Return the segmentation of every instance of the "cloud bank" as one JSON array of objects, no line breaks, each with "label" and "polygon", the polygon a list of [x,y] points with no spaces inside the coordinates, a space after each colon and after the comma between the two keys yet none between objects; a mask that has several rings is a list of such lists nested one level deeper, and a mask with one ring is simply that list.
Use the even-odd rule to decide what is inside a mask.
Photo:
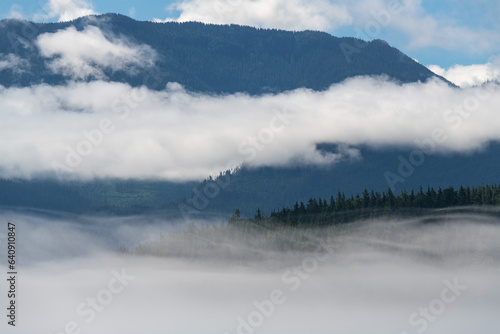
[{"label": "cloud bank", "polygon": [[467,66],[461,65],[455,65],[447,69],[442,68],[437,65],[431,65],[427,67],[435,73],[442,76],[459,86],[464,87],[469,87],[483,84],[489,81],[500,81],[500,56],[496,56],[491,58],[489,62],[485,64],[476,64]]},{"label": "cloud bank", "polygon": [[8,15],[7,14],[7,18],[20,20],[24,19],[22,11],[22,7],[17,4],[13,4],[10,9],[10,11]]},{"label": "cloud bank", "polygon": [[140,68],[152,66],[156,57],[156,52],[150,47],[146,45],[137,45],[128,41],[125,37],[107,36],[98,28],[94,26],[87,26],[82,32],[72,26],[66,29],[51,33],[46,33],[39,36],[36,42],[42,56],[49,59],[48,66],[54,72],[77,79],[96,78],[101,79],[106,78],[101,68],[106,68],[114,71],[123,70],[132,72]]},{"label": "cloud bank", "polygon": [[42,14],[38,14],[34,16],[39,20],[56,19],[60,22],[65,22],[74,20],[80,17],[97,14],[92,6],[91,2],[83,0],[49,0],[46,6],[46,11]]},{"label": "cloud bank", "polygon": [[[15,221],[20,240],[18,250],[22,267],[18,303],[20,315],[16,330],[25,333],[62,333],[72,323],[86,333],[100,334],[113,332],[126,333],[250,333],[283,333],[300,334],[313,331],[319,333],[425,333],[471,333],[480,328],[482,333],[492,334],[497,332],[500,289],[498,280],[500,257],[498,243],[500,232],[497,219],[471,215],[458,216],[451,213],[436,217],[431,225],[422,219],[385,222],[354,223],[343,227],[349,231],[331,238],[332,252],[315,261],[314,254],[307,252],[289,255],[284,263],[279,255],[271,253],[253,267],[229,262],[217,263],[171,258],[117,256],[113,248],[119,240],[132,244],[148,240],[145,230],[157,234],[168,231],[170,222],[158,221],[152,226],[147,216],[128,220],[93,217],[47,217],[0,211],[2,221]],[[281,291],[279,302],[270,306],[269,301],[274,290]],[[243,323],[260,324],[245,331]],[[0,287],[7,292],[7,280],[2,280]],[[0,240],[6,240],[6,233],[1,231]],[[264,311],[254,303],[265,304]],[[7,269],[2,262],[0,269],[5,273]],[[7,328],[7,333],[16,332]]]},{"label": "cloud bank", "polygon": [[0,52],[0,71],[8,70],[12,70],[15,73],[20,73],[24,71],[30,67],[30,65],[28,61],[14,54],[1,54]]},{"label": "cloud bank", "polygon": [[164,22],[171,21],[182,22],[195,21],[207,23],[224,24],[236,23],[237,24],[269,28],[296,30],[312,29],[317,30],[329,30],[350,23],[352,19],[344,5],[332,3],[326,0],[314,0],[306,2],[299,0],[189,0],[175,3],[170,9],[175,9],[181,12],[180,16],[176,19],[170,18],[163,20],[155,19],[156,22]]},{"label": "cloud bank", "polygon": [[[407,50],[426,49],[437,49],[454,50],[471,54],[481,54],[490,52],[497,48],[497,44],[500,40],[500,35],[496,29],[491,29],[475,26],[468,26],[469,20],[457,20],[448,13],[444,15],[427,10],[423,1],[417,0],[403,0],[397,2],[401,3],[400,13],[387,17],[387,28],[405,35],[407,39],[405,47]],[[370,0],[366,0],[362,3],[373,6],[370,16],[380,22],[384,21],[384,14],[390,6],[391,1]],[[498,6],[492,1],[487,0],[483,3],[492,3],[493,6]],[[453,3],[455,7],[457,2],[465,2],[460,0]]]},{"label": "cloud bank", "polygon": [[[174,180],[202,179],[209,175],[244,163],[253,166],[280,166],[294,164],[326,164],[357,157],[355,146],[365,144],[372,147],[389,146],[418,147],[433,143],[436,152],[468,152],[479,149],[489,142],[500,139],[499,88],[493,84],[478,88],[456,89],[438,80],[421,83],[399,85],[382,78],[367,78],[359,77],[334,85],[322,92],[300,89],[275,95],[251,96],[240,94],[221,96],[210,96],[186,92],[179,84],[169,84],[164,91],[152,91],[145,88],[133,88],[126,84],[100,81],[73,83],[66,86],[39,85],[27,88],[0,88],[0,131],[3,135],[0,144],[0,173],[2,177],[33,177],[37,175],[54,175],[54,170],[69,176],[83,177],[158,178]],[[342,143],[345,149],[338,154],[324,154],[316,150],[316,143]]]}]

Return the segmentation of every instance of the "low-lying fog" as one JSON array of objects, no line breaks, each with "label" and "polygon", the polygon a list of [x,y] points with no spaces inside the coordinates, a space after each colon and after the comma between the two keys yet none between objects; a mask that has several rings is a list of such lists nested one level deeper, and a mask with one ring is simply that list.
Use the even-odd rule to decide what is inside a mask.
[{"label": "low-lying fog", "polygon": [[[18,316],[16,329],[6,325],[6,279],[1,279],[2,333],[44,334],[69,333],[112,334],[201,333],[205,334],[262,333],[284,334],[323,333],[398,334],[429,333],[498,334],[500,301],[500,220],[497,211],[489,211],[484,214],[456,210],[452,212],[436,211],[432,215],[413,219],[393,219],[347,224],[324,233],[330,236],[313,252],[280,253],[275,251],[250,261],[215,261],[120,254],[116,250],[123,246],[133,251],[138,244],[157,240],[161,233],[168,238],[170,231],[187,228],[183,223],[173,224],[158,217],[99,218],[35,212],[26,213],[4,210],[0,212],[1,229],[0,234],[1,271],[6,274],[6,234],[8,221],[16,223],[18,252]],[[247,250],[234,239],[233,251],[253,253],[260,250]]]}]

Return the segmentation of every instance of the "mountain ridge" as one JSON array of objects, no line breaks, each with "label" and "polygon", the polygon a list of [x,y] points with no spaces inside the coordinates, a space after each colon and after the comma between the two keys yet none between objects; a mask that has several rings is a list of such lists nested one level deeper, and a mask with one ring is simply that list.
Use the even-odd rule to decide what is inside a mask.
[{"label": "mountain ridge", "polygon": [[[133,215],[145,212],[155,212],[175,218],[200,219],[228,216],[238,208],[244,216],[252,217],[258,207],[265,214],[291,206],[297,201],[305,202],[311,198],[329,198],[341,192],[347,196],[361,194],[365,188],[379,192],[387,192],[390,186],[384,177],[384,172],[397,170],[399,161],[397,157],[409,153],[403,149],[391,149],[377,150],[362,148],[363,159],[343,162],[327,167],[301,167],[275,168],[267,167],[253,168],[243,167],[232,173],[208,178],[200,183],[196,182],[179,183],[157,180],[122,180],[99,179],[91,181],[74,181],[61,183],[56,180],[9,180],[0,178],[0,206],[15,207],[27,207],[76,213]],[[445,188],[449,187],[494,185],[498,184],[496,168],[500,163],[500,143],[492,143],[488,149],[471,154],[455,154],[447,156],[432,155],[427,158],[425,164],[415,169],[414,173],[403,182],[395,185],[394,193],[417,191],[422,187]]]},{"label": "mountain ridge", "polygon": [[[100,68],[109,81],[123,82],[133,86],[144,85],[144,75],[150,73],[157,74],[158,81],[145,86],[161,91],[168,82],[178,82],[191,91],[208,94],[228,94],[242,92],[253,94],[277,93],[298,88],[321,90],[354,76],[385,75],[401,83],[425,81],[435,77],[444,80],[382,40],[367,42],[348,37],[339,38],[323,32],[309,31],[298,32],[233,25],[217,25],[192,22],[182,23],[171,22],[167,23],[140,22],[119,14],[107,14],[81,18],[70,22],[42,24],[16,20],[0,20],[0,54],[13,55],[30,64],[30,71],[17,73],[12,69],[0,67],[0,84],[5,87],[26,86],[41,84],[62,85],[73,79],[53,72],[47,65],[48,58],[42,56],[35,40],[43,34],[53,34],[73,26],[80,33],[90,26],[100,28],[108,39],[115,39],[137,45],[141,43],[151,46],[159,55],[157,63],[146,71],[131,74],[118,70]],[[307,167],[244,169],[232,176],[232,182],[201,211],[227,214],[238,208],[247,215],[257,207],[267,212],[316,196],[328,197],[340,191],[350,195],[361,191],[366,187],[382,192],[389,186],[382,175],[398,166],[398,157],[404,150],[395,149],[386,151],[367,150],[363,152],[364,161],[358,163],[344,162],[325,168]],[[128,180],[97,180],[93,182],[59,184],[54,180],[6,180],[0,178],[0,205],[33,207],[78,212],[106,212],[133,213],[137,210],[167,209],[179,212],[180,205],[192,205],[194,188],[202,189],[210,181],[179,184],[172,182]],[[462,154],[451,157],[434,156],[402,185],[408,190],[427,185],[444,187],[497,182],[494,166],[498,164],[500,145],[494,143],[487,153],[475,153],[473,162]],[[341,49],[342,43],[358,48],[350,63]],[[483,168],[480,175],[475,174],[479,160]]]},{"label": "mountain ridge", "polygon": [[144,85],[152,89],[163,90],[168,82],[177,82],[192,91],[203,93],[234,93],[243,92],[251,94],[276,93],[301,88],[324,90],[334,84],[355,76],[386,75],[401,83],[424,81],[434,77],[447,81],[380,39],[368,42],[350,37],[337,37],[324,32],[312,31],[289,31],[273,29],[265,29],[236,25],[219,25],[194,22],[179,23],[175,22],[159,23],[135,20],[119,14],[105,14],[80,18],[70,22],[52,23],[31,23],[27,21],[11,20],[0,21],[0,53],[15,55],[31,64],[31,72],[18,73],[0,68],[0,84],[6,87],[15,86],[26,86],[43,83],[58,85],[68,83],[68,78],[58,73],[53,73],[47,65],[48,58],[41,55],[36,39],[43,34],[53,34],[73,26],[79,32],[92,25],[104,31],[107,35],[150,46],[159,56],[154,66],[147,69],[147,73],[155,76],[155,82],[145,82],[144,73],[130,74],[125,71],[100,68],[110,81],[124,82],[134,86]]}]

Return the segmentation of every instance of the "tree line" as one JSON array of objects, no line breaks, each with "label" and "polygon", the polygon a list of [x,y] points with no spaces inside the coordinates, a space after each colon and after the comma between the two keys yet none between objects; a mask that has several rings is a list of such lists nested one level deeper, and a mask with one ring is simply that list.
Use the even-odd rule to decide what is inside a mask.
[{"label": "tree line", "polygon": [[[336,197],[331,196],[329,200],[320,198],[311,198],[305,203],[297,202],[291,207],[272,212],[268,217],[258,208],[253,218],[242,217],[240,210],[236,209],[228,221],[217,224],[199,224],[191,221],[185,230],[172,231],[156,240],[139,245],[131,253],[138,255],[146,255],[189,258],[203,260],[231,260],[243,263],[258,259],[266,259],[274,252],[283,253],[299,251],[312,252],[317,250],[319,241],[337,244],[346,236],[358,230],[361,225],[352,223],[361,220],[371,222],[382,221],[389,224],[369,224],[370,228],[362,233],[384,240],[390,240],[400,233],[405,234],[406,224],[399,224],[399,218],[417,217],[430,218],[426,221],[445,221],[449,214],[447,210],[437,213],[432,210],[463,206],[465,211],[473,213],[481,213],[483,205],[486,213],[499,216],[498,212],[486,208],[500,205],[500,185],[488,185],[476,187],[461,186],[458,190],[452,187],[435,189],[429,186],[425,192],[421,186],[418,192],[404,190],[396,196],[390,189],[381,193],[365,190],[362,194],[348,197],[343,193],[339,192]],[[121,252],[130,252],[124,247]]]},{"label": "tree line", "polygon": [[[335,198],[332,194],[329,200],[320,198],[312,198],[305,202],[297,202],[290,208],[285,207],[279,210],[271,212],[269,217],[264,216],[259,208],[253,220],[268,219],[277,223],[281,223],[292,226],[314,223],[324,225],[347,222],[365,217],[371,217],[390,214],[400,214],[411,215],[423,209],[433,209],[464,206],[500,206],[500,185],[486,185],[477,187],[461,186],[458,190],[451,186],[444,189],[440,187],[436,190],[429,186],[425,192],[421,186],[418,192],[404,190],[396,196],[391,189],[381,193],[365,189],[363,193],[347,197],[344,193],[338,192]],[[237,210],[232,220],[237,219]]]}]

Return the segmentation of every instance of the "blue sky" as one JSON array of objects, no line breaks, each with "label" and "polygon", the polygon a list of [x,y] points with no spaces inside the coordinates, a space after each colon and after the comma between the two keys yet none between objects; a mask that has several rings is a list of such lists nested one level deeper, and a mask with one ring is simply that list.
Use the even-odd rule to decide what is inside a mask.
[{"label": "blue sky", "polygon": [[[155,0],[138,1],[136,0],[122,0],[118,1],[114,0],[96,0],[92,1],[87,1],[94,7],[96,12],[101,13],[115,12],[129,16],[133,13],[135,18],[139,20],[150,20],[155,17],[166,17],[168,13],[166,7],[175,1]],[[16,4],[20,6],[27,17],[32,14],[42,10],[48,1],[40,0],[18,0],[14,1],[5,1],[0,4],[0,17],[5,18],[11,10],[12,5]]]},{"label": "blue sky", "polygon": [[[100,13],[116,12],[133,17],[139,20],[164,20],[168,18],[181,21],[193,20],[214,23],[236,23],[271,28],[279,28],[293,30],[313,29],[326,31],[336,36],[353,36],[368,39],[381,38],[426,65],[437,65],[447,69],[455,65],[485,64],[500,54],[500,2],[493,0],[363,0],[356,1],[346,0],[189,0],[178,1],[158,0],[139,1],[133,0],[112,1],[108,0],[14,0],[0,3],[0,18],[19,17],[36,21],[57,21],[62,11],[73,8],[71,15],[75,15],[79,10]],[[62,4],[65,9],[56,9],[49,15],[51,2]],[[395,14],[387,11],[394,2],[401,10]],[[385,17],[383,13],[391,14]]]}]

